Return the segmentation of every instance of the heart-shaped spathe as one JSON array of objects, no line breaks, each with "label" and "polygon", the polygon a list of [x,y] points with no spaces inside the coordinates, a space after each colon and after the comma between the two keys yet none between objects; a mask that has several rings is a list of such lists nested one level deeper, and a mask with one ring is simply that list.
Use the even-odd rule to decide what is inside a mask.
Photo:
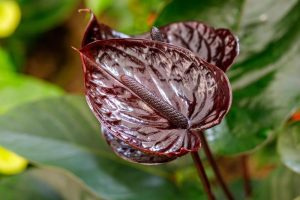
[{"label": "heart-shaped spathe", "polygon": [[[106,130],[104,134],[108,141],[124,142],[135,151],[140,151],[150,157],[154,155],[161,157],[152,162],[157,163],[168,161],[192,151],[197,151],[200,146],[200,140],[196,132],[209,128],[219,123],[227,112],[231,103],[231,89],[227,78],[223,71],[201,59],[190,50],[162,42],[143,39],[128,39],[111,39],[92,42],[80,50],[84,67],[86,94],[87,100],[94,113]],[[130,159],[133,161],[147,163],[145,161]],[[188,123],[182,122],[182,116]],[[175,118],[180,115],[178,119]]]}]

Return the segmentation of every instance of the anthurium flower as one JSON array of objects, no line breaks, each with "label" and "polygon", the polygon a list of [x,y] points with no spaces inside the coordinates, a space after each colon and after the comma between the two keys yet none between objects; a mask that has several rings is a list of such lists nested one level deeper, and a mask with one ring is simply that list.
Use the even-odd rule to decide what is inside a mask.
[{"label": "anthurium flower", "polygon": [[[201,143],[198,132],[219,124],[231,106],[231,90],[229,82],[223,71],[228,68],[234,58],[233,53],[237,54],[237,43],[235,37],[231,35],[225,39],[212,30],[206,30],[213,35],[214,40],[204,34],[201,40],[194,39],[202,44],[193,44],[183,47],[176,39],[172,40],[172,35],[182,35],[179,37],[185,38],[182,30],[176,33],[175,26],[185,29],[183,25],[196,22],[186,22],[175,23],[152,32],[131,38],[115,31],[103,24],[99,24],[93,15],[84,36],[80,52],[83,64],[87,101],[94,114],[101,123],[103,135],[116,154],[129,161],[147,164],[156,164],[170,161],[189,152],[199,150]],[[202,52],[208,52],[205,57],[206,61],[199,56]],[[210,63],[221,63],[219,68]],[[198,26],[192,25],[199,34]],[[228,41],[232,37],[234,41]],[[223,45],[228,43],[228,47]]]}]

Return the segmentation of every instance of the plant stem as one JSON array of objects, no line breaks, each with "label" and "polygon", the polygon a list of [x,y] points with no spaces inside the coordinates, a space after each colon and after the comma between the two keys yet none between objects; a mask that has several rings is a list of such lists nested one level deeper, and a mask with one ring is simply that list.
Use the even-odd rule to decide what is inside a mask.
[{"label": "plant stem", "polygon": [[194,163],[200,178],[206,192],[209,200],[215,200],[215,198],[211,190],[210,184],[204,169],[203,165],[199,156],[198,152],[191,152],[191,155],[193,159]]},{"label": "plant stem", "polygon": [[202,144],[207,158],[215,174],[216,178],[225,194],[228,200],[232,200],[234,199],[232,194],[231,193],[222,177],[218,167],[209,147],[205,136],[204,133],[205,132],[199,132],[200,139]]},{"label": "plant stem", "polygon": [[245,197],[247,198],[251,197],[252,191],[250,180],[250,177],[248,168],[248,164],[247,159],[248,161],[248,156],[246,155],[242,155],[241,158],[242,172],[243,176],[244,184]]}]

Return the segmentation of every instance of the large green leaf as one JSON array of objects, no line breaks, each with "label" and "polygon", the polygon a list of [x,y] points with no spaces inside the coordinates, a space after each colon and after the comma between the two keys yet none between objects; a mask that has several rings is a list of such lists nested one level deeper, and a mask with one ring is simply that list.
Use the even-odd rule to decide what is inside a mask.
[{"label": "large green leaf", "polygon": [[10,109],[14,108],[14,107],[24,103],[47,97],[55,96],[59,96],[63,94],[63,91],[59,88],[55,86],[37,79],[27,76],[10,73],[3,71],[4,76],[0,76],[0,114],[2,114]]},{"label": "large green leaf", "polygon": [[19,5],[20,4],[22,15],[21,23],[17,29],[15,34],[22,37],[27,35],[38,34],[42,32],[46,31],[58,25],[66,20],[75,9],[78,4],[78,0],[53,0],[49,1],[45,0],[18,0]]},{"label": "large green leaf", "polygon": [[46,183],[43,181],[34,177],[33,173],[35,173],[35,172],[31,170],[28,172],[26,172],[20,175],[8,177],[3,177],[5,178],[0,179],[0,195],[1,199],[12,200],[22,200],[20,199],[29,200],[35,199],[52,200],[60,200],[62,199],[60,195],[52,188]]},{"label": "large green leaf", "polygon": [[280,154],[282,162],[288,167],[292,170],[298,173],[300,173],[300,122],[298,121],[293,123],[289,125],[284,129],[283,128],[282,133],[280,133],[277,145],[279,154]]},{"label": "large green leaf", "polygon": [[0,183],[0,195],[1,199],[10,200],[24,200],[41,199],[46,200],[50,199],[57,200],[61,199],[70,200],[80,200],[84,199],[95,200],[99,200],[99,198],[91,191],[87,188],[78,180],[73,176],[61,170],[46,168],[40,169],[30,169],[19,175],[1,178]]},{"label": "large green leaf", "polygon": [[214,151],[219,154],[235,154],[251,150],[271,137],[274,132],[282,126],[287,117],[295,108],[299,107],[300,101],[299,78],[300,70],[299,66],[300,60],[299,54],[300,50],[300,1],[293,0],[289,1],[277,0],[269,0],[265,1],[253,0],[249,1],[235,0],[226,1],[214,0],[209,2],[205,1],[188,0],[186,1],[174,0],[166,7],[157,21],[157,24],[163,24],[174,20],[189,19],[203,20],[217,27],[223,27],[232,28],[238,36],[240,40],[240,55],[237,64],[230,69],[229,75],[233,88],[233,102],[232,107],[223,124],[208,131],[209,139]]},{"label": "large green leaf", "polygon": [[35,163],[43,165],[59,167],[68,170],[80,178],[95,192],[102,198],[107,199],[153,199],[153,194],[160,194],[155,196],[156,199],[183,199],[186,194],[171,181],[168,173],[155,166],[147,167],[139,165],[130,164],[115,156],[107,146],[100,136],[100,129],[97,122],[91,114],[83,98],[79,97],[69,97],[52,98],[19,107],[6,114],[0,118],[0,144],[9,149],[14,151]]}]

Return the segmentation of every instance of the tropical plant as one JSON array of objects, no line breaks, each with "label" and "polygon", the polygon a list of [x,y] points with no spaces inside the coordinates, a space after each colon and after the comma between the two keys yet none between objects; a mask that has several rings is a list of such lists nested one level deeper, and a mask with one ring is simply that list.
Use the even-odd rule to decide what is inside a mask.
[{"label": "tropical plant", "polygon": [[[235,199],[277,199],[296,199],[300,194],[298,189],[300,182],[299,160],[300,126],[299,122],[300,82],[299,54],[300,50],[300,2],[296,0],[286,1],[275,0],[259,1],[255,0],[249,1],[234,0],[226,1],[177,0],[165,1],[152,0],[145,2],[134,0],[108,2],[97,6],[98,15],[108,22],[115,18],[115,23],[110,24],[129,35],[150,31],[154,20],[154,26],[159,27],[178,21],[197,20],[214,27],[230,29],[239,39],[240,53],[236,61],[226,74],[229,78],[232,89],[232,102],[231,109],[220,124],[205,131],[206,138],[221,174]],[[13,176],[2,173],[0,177],[0,198],[6,199],[153,199],[154,194],[156,199],[207,199],[205,188],[201,186],[191,159],[186,155],[165,164],[154,166],[146,166],[125,161],[116,156],[101,135],[99,123],[89,109],[84,97],[67,94],[54,85],[20,73],[27,58],[26,51],[30,49],[37,37],[68,19],[77,6],[78,1],[54,1],[50,6],[48,1],[28,1],[16,1],[21,10],[21,20],[16,28],[9,29],[11,35],[1,39],[0,64],[1,73],[0,78],[0,145],[28,160],[29,164],[23,173]],[[210,156],[204,156],[204,146],[198,150],[216,199],[226,199],[210,165]],[[165,39],[165,30],[152,30],[152,38],[156,40]],[[80,53],[93,56],[91,49],[94,45],[85,45]],[[129,39],[122,44],[117,42],[113,45],[141,45],[134,39]],[[183,47],[176,47],[167,44],[156,47],[173,51]],[[105,44],[107,53],[112,44],[105,41],[95,43]],[[132,20],[141,13],[143,17],[138,20]],[[160,42],[153,41],[146,44],[151,46]],[[111,130],[106,133],[108,140],[112,134]],[[0,167],[4,163],[0,153]],[[129,83],[133,80],[122,77]],[[127,144],[117,141],[123,147]],[[151,40],[151,34],[146,39]],[[189,52],[184,49],[179,52]]]}]

